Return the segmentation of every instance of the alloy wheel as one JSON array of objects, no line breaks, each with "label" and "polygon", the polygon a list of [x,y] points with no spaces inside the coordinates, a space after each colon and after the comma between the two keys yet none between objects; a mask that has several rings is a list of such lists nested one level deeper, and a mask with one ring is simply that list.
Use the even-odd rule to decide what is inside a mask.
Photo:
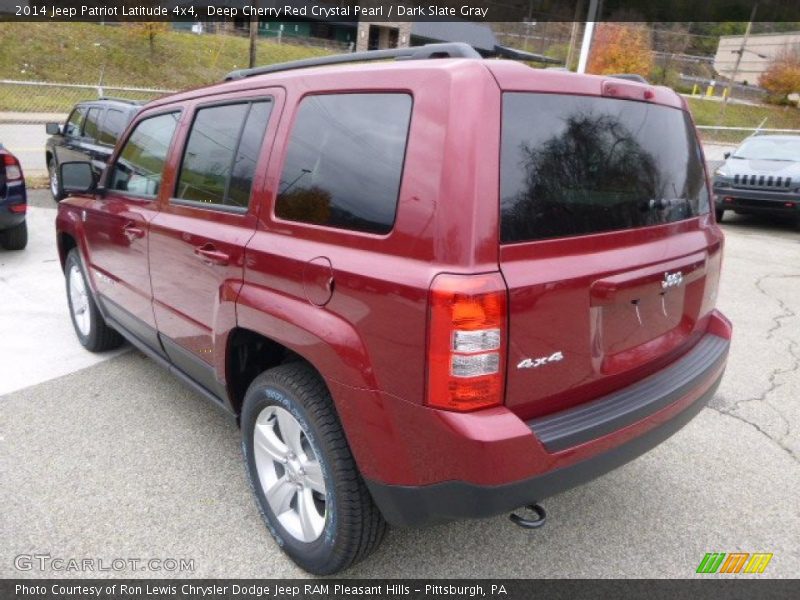
[{"label": "alloy wheel", "polygon": [[70,270],[69,275],[69,285],[70,307],[77,328],[82,336],[88,336],[91,328],[88,292],[85,283],[82,273],[77,265],[73,265]]},{"label": "alloy wheel", "polygon": [[267,406],[260,412],[255,424],[253,439],[255,460],[260,484],[269,505],[279,522],[287,532],[299,541],[309,543],[319,538],[325,528],[327,499],[325,481],[320,463],[304,429],[299,421],[287,410],[278,406]]}]

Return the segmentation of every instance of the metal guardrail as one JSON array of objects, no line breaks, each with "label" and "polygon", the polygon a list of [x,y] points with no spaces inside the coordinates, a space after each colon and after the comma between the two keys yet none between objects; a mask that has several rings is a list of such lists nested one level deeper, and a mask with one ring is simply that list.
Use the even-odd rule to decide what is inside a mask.
[{"label": "metal guardrail", "polygon": [[800,136],[800,130],[796,129],[767,128],[759,127],[712,126],[706,126],[700,125],[696,127],[703,142],[708,143],[727,145],[738,145],[746,139],[755,135],[764,134],[787,134]]},{"label": "metal guardrail", "polygon": [[796,129],[757,128],[739,127],[721,126],[696,126],[696,129],[701,130],[741,131],[750,131],[756,133],[782,133],[800,135],[800,130]]}]

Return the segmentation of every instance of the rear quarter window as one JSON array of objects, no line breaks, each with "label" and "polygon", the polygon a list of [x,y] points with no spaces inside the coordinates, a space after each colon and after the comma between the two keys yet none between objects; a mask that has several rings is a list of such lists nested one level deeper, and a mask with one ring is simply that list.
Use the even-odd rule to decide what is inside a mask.
[{"label": "rear quarter window", "polygon": [[360,93],[307,96],[301,101],[288,145],[277,196],[275,211],[276,216],[283,219],[369,233],[383,234],[390,232],[394,224],[412,107],[411,95],[401,93]]},{"label": "rear quarter window", "polygon": [[607,98],[535,93],[505,93],[503,101],[501,160],[501,242],[508,243],[574,236],[662,224],[689,218],[708,211],[709,202],[701,151],[689,116],[681,110],[649,103]]}]

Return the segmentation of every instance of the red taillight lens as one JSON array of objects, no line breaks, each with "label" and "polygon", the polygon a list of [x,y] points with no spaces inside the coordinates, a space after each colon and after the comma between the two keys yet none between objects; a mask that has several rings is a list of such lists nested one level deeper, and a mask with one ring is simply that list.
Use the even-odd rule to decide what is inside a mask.
[{"label": "red taillight lens", "polygon": [[434,279],[430,292],[430,310],[428,354],[427,404],[432,407],[460,411],[469,411],[499,405],[503,403],[507,337],[507,293],[504,281],[499,273],[479,275],[461,275],[441,274]]},{"label": "red taillight lens", "polygon": [[22,179],[22,170],[19,161],[13,155],[7,154],[3,154],[3,163],[5,167],[6,179],[9,180],[15,180]]}]

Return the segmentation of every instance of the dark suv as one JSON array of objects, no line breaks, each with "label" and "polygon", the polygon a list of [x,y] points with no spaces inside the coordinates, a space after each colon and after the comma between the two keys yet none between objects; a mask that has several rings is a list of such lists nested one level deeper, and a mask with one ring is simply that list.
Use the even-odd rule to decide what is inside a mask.
[{"label": "dark suv", "polygon": [[780,135],[757,135],[749,138],[732,153],[725,153],[726,162],[715,170],[713,186],[717,222],[722,221],[726,209],[741,214],[769,214],[782,217],[792,222],[800,229],[800,136]]},{"label": "dark suv", "polygon": [[[702,151],[684,99],[667,88],[602,77],[532,69],[520,63],[482,59],[467,45],[436,45],[323,59],[232,73],[229,81],[148,103],[129,126],[97,185],[87,164],[62,164],[62,186],[73,196],[60,204],[56,226],[73,322],[80,342],[92,352],[112,348],[125,338],[240,422],[245,463],[258,505],[277,543],[302,567],[314,573],[334,573],[370,554],[383,538],[386,524],[407,525],[502,514],[537,501],[609,471],[660,443],[696,415],[715,392],[726,364],[732,325],[715,308],[724,238],[714,220]],[[374,57],[406,57],[392,63],[327,65]],[[529,527],[541,523],[522,514],[516,521]]]},{"label": "dark suv", "polygon": [[61,162],[76,161],[90,161],[97,176],[101,173],[113,150],[119,136],[141,107],[140,103],[130,100],[110,98],[102,98],[94,101],[81,102],[74,107],[64,124],[54,123],[46,123],[46,131],[50,136],[46,143],[46,162],[49,174],[51,195],[56,202],[62,199],[58,183],[58,169]]}]

